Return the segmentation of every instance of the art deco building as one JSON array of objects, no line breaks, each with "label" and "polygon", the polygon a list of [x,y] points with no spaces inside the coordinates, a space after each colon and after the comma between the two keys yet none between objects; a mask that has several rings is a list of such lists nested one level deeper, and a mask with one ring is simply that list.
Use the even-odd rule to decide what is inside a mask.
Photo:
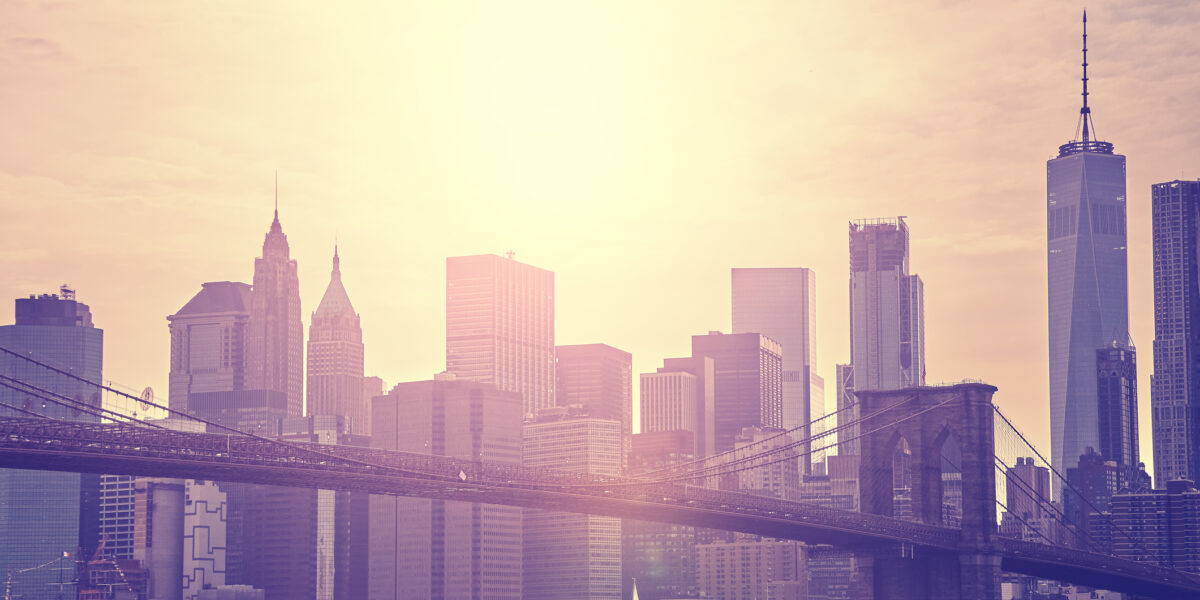
[{"label": "art deco building", "polygon": [[[824,381],[816,372],[816,276],[812,270],[805,268],[733,268],[731,274],[733,333],[760,333],[780,343],[783,353],[783,429],[794,429],[825,415]],[[798,462],[804,474],[810,473],[814,457],[806,457]],[[806,429],[797,433],[797,439],[806,438],[817,432]],[[806,453],[810,444],[801,442],[800,446]]]},{"label": "art deco building", "polygon": [[303,412],[303,332],[296,260],[290,259],[290,249],[276,212],[264,241],[262,255],[255,260],[254,278],[251,296],[248,343],[246,353],[246,389],[279,391],[286,395],[288,416],[301,416]]},{"label": "art deco building", "polygon": [[1128,319],[1125,156],[1114,154],[1113,144],[1093,139],[1094,128],[1088,106],[1086,32],[1085,27],[1083,96],[1078,137],[1058,148],[1058,156],[1047,161],[1047,239],[1049,343],[1049,383],[1051,423],[1052,466],[1061,473],[1074,466],[1088,448],[1100,448],[1100,421],[1096,371],[1096,350],[1129,342]]},{"label": "art deco building", "polygon": [[307,416],[340,416],[345,418],[349,432],[367,434],[369,410],[364,394],[364,351],[359,315],[355,312],[341,280],[340,260],[335,247],[331,280],[317,309],[312,315],[308,344],[307,379]]},{"label": "art deco building", "polygon": [[555,406],[554,276],[552,272],[496,255],[448,257],[446,283],[447,371],[459,379],[492,384],[500,390],[521,393],[525,415],[532,415],[539,409]]},{"label": "art deco building", "polygon": [[1154,373],[1151,382],[1151,404],[1155,481],[1161,484],[1174,479],[1200,480],[1200,339],[1200,215],[1200,181],[1176,181],[1153,184],[1152,195],[1155,336],[1153,349]]}]

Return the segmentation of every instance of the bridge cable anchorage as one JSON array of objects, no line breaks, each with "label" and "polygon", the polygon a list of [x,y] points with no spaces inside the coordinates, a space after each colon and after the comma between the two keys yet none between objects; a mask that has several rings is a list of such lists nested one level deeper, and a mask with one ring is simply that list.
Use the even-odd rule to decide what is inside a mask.
[{"label": "bridge cable anchorage", "polygon": [[[271,438],[233,428],[220,423],[189,414],[119,390],[101,383],[90,381],[73,373],[58,368],[6,348],[0,346],[0,353],[6,353],[66,377],[112,393],[168,412],[230,433],[238,436],[247,437],[275,445],[301,451],[314,455],[341,461],[351,462],[363,466],[410,475],[418,475],[430,477],[443,477],[443,473],[431,473],[406,470],[386,465],[375,464],[325,452],[293,442]],[[124,418],[132,420],[135,424],[122,424],[128,426],[144,426],[162,429],[166,428],[142,419],[121,415]],[[36,397],[39,395],[22,390],[22,392]],[[79,400],[68,399],[74,403],[83,404]],[[30,385],[23,381],[16,380],[23,385]]]},{"label": "bridge cable anchorage", "polygon": [[[795,440],[785,445],[775,447],[754,455],[685,471],[689,474],[693,473],[700,474],[710,470],[724,468],[794,448],[858,425],[887,411],[904,405],[917,397],[915,392],[902,401],[877,410],[870,414],[799,440]],[[716,455],[695,460],[675,466],[657,469],[646,473],[639,474],[638,478],[645,478],[653,483],[660,480],[646,476],[666,471],[673,471],[670,475],[677,476],[682,474],[677,470],[688,465],[716,460],[722,456],[743,452],[754,446],[783,436],[790,432],[800,430],[818,421],[808,423],[771,436],[755,443],[725,451]],[[848,439],[820,448],[817,452],[852,440]],[[858,405],[854,403],[846,406],[842,410]]]},{"label": "bridge cable anchorage", "polygon": [[[993,405],[993,409],[1026,446],[1035,453],[1038,457],[1058,479],[1089,506],[1096,515],[1103,513],[1088,497],[1079,490],[1050,463],[1027,439],[1003,413],[998,406]],[[1152,555],[1148,549],[1134,538],[1130,533],[1123,530],[1114,522],[1110,524],[1114,531],[1118,531],[1128,540],[1138,544],[1147,555]]]},{"label": "bridge cable anchorage", "polygon": [[[684,473],[671,477],[666,477],[653,480],[624,481],[584,484],[567,484],[562,487],[575,488],[602,487],[620,487],[641,486],[651,484],[668,483],[723,476],[763,467],[809,455],[835,446],[845,441],[852,441],[891,427],[922,415],[960,399],[954,397],[893,422],[886,424],[843,441],[804,452],[798,452],[766,463],[744,466],[733,469],[698,475],[693,472]],[[777,449],[771,451],[704,469],[705,470],[723,468],[750,460],[760,459],[775,453]],[[778,448],[788,449],[785,445]]]}]

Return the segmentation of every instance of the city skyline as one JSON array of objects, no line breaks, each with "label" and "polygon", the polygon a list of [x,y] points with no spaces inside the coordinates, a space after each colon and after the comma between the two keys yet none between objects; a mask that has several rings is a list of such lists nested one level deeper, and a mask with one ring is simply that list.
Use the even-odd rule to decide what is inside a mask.
[{"label": "city skyline", "polygon": [[[346,277],[370,323],[367,371],[390,382],[424,379],[440,369],[443,258],[472,252],[517,252],[517,258],[558,274],[557,343],[605,342],[634,354],[634,373],[651,372],[662,357],[685,355],[689,337],[711,329],[729,330],[727,268],[748,266],[809,266],[827,283],[819,288],[819,374],[833,382],[834,365],[848,360],[842,228],[848,219],[906,214],[917,233],[912,250],[923,277],[937,293],[930,294],[927,353],[930,381],[980,376],[1004,390],[999,399],[1047,449],[1044,345],[1043,192],[1039,164],[1053,148],[1071,137],[1067,122],[1077,106],[1077,8],[1018,5],[991,9],[994,26],[967,36],[959,27],[974,14],[968,8],[937,13],[920,32],[957,31],[946,45],[965,44],[966,58],[996,55],[969,70],[970,77],[949,83],[939,69],[928,66],[958,48],[936,47],[897,58],[856,55],[837,67],[860,66],[864,71],[842,87],[849,107],[797,103],[797,95],[831,75],[819,57],[842,47],[835,35],[815,35],[817,51],[789,54],[782,40],[797,33],[779,26],[766,27],[762,47],[736,35],[737,45],[712,52],[767,51],[751,82],[715,73],[714,82],[744,82],[749,89],[720,96],[740,104],[728,124],[703,131],[714,144],[753,133],[752,147],[735,146],[753,159],[770,159],[771,169],[722,171],[702,210],[681,220],[686,235],[645,242],[647,230],[618,231],[625,220],[572,212],[554,203],[581,204],[619,196],[624,187],[581,193],[577,201],[518,184],[542,152],[520,153],[481,174],[493,188],[366,178],[353,161],[371,155],[373,137],[334,138],[349,163],[335,161],[329,167],[303,149],[308,139],[331,134],[320,125],[308,136],[253,146],[254,156],[226,171],[228,164],[182,151],[168,140],[189,134],[218,148],[235,122],[254,122],[263,107],[233,110],[224,97],[180,105],[173,94],[156,88],[150,98],[168,100],[128,137],[131,145],[93,139],[105,130],[69,113],[64,123],[82,126],[72,135],[53,127],[46,136],[22,135],[48,123],[43,118],[11,123],[16,139],[28,138],[28,146],[2,151],[0,191],[10,197],[42,200],[11,206],[2,248],[10,277],[0,287],[4,298],[51,291],[65,279],[80,289],[109,333],[106,372],[114,380],[166,396],[167,342],[161,320],[185,303],[201,281],[251,280],[247,262],[270,211],[270,172],[281,168],[281,216],[299,261],[302,306],[314,307],[326,280],[329,241],[341,235],[343,254],[355,256],[356,272]],[[1145,122],[1153,113],[1175,114],[1196,84],[1169,74],[1185,73],[1195,43],[1178,35],[1200,19],[1186,5],[1170,8],[1170,21],[1149,9],[1091,7],[1101,138],[1119,141],[1129,167],[1131,332],[1144,357],[1152,339],[1149,184],[1178,178],[1180,168],[1198,165],[1196,127]],[[892,152],[897,160],[866,181],[884,186],[865,199],[831,186],[854,164],[847,152],[852,146],[826,146],[817,155],[804,135],[783,135],[748,117],[747,105],[787,122],[797,133],[816,127],[801,114],[818,110],[844,129],[860,125],[851,119],[850,109],[892,106],[883,116],[909,131],[895,133],[878,142],[885,151],[916,149],[920,163]],[[28,87],[69,76],[82,60],[86,66],[123,65],[131,59],[119,46],[88,59],[95,38],[71,35],[86,12],[53,25],[30,16],[20,30],[4,29],[7,42],[24,53],[13,79]],[[701,185],[672,186],[669,177],[729,155],[689,155],[686,162],[670,163],[663,178],[632,197],[661,205],[642,212],[621,198],[612,213],[644,215],[654,223]],[[83,168],[69,174],[26,157],[71,151],[74,134],[86,142],[64,165],[82,167],[88,155],[109,155],[135,161],[166,145],[155,170],[138,176],[113,157],[117,169]],[[579,29],[592,34],[580,41],[611,49],[597,30],[553,10],[546,17],[566,24],[537,31],[527,59]],[[900,8],[862,20],[863,31],[879,34],[860,53],[895,41],[903,26],[882,27],[892,16],[915,25],[914,15]],[[941,123],[931,118],[980,98],[963,89],[984,80],[979,93],[988,102],[975,120],[950,129],[923,128]],[[697,30],[678,31],[666,53],[652,58],[679,61],[720,15],[698,14]],[[448,147],[471,137],[453,128],[445,142],[431,142],[433,131],[395,137],[436,145],[431,160],[442,178],[453,163],[446,162]],[[212,114],[228,108],[230,114],[203,135],[172,120],[194,110],[212,120]],[[1032,24],[1034,32],[996,52],[1005,25]],[[656,143],[675,143],[689,120],[646,133]],[[738,12],[725,31],[750,31],[767,16]],[[551,165],[566,174],[592,181],[570,152]],[[412,226],[447,238],[395,240],[395,228]],[[898,85],[907,73],[914,81],[886,99],[874,97],[876,83]],[[1150,463],[1148,402],[1142,401],[1142,459]],[[575,87],[558,96],[573,111],[589,106]],[[737,207],[745,195],[770,218],[742,217]],[[422,165],[413,150],[388,155],[388,164]],[[731,225],[730,243],[714,243],[710,234],[726,218]],[[916,201],[930,195],[921,186],[945,185],[944,201]],[[279,79],[252,88],[268,98],[284,89]],[[446,196],[463,228],[431,204]],[[1150,361],[1143,360],[1139,396],[1148,399]],[[30,235],[53,217],[61,230],[52,236]],[[1004,218],[987,224],[973,215],[985,205]],[[992,157],[985,178],[966,162]],[[515,69],[522,56],[498,58],[495,67]],[[466,154],[477,162],[493,156],[476,144]],[[554,129],[533,132],[543,142],[562,141]],[[118,286],[98,262],[122,267]],[[355,203],[329,219],[330,202]],[[685,61],[683,73],[701,74],[707,66]],[[418,95],[420,111],[443,87]],[[703,102],[688,119],[719,109]],[[633,57],[619,54],[603,66],[623,65]],[[904,61],[896,75],[883,78],[892,61]],[[977,134],[989,130],[995,136],[981,149]],[[679,296],[702,300],[676,311]],[[848,25],[846,13],[817,15]],[[85,255],[76,265],[61,262],[68,253]],[[407,87],[385,96],[400,105]],[[633,31],[643,50],[652,35]],[[548,235],[535,232],[557,223],[564,228]],[[782,219],[796,224],[797,232],[774,224]],[[495,35],[518,35],[510,23]],[[65,205],[79,220],[59,217]],[[194,39],[179,40],[186,56]],[[492,91],[515,103],[512,91]],[[782,101],[767,92],[782,85]],[[534,67],[568,67],[534,60]],[[39,63],[42,73],[19,70]],[[385,131],[406,131],[393,121]],[[592,318],[600,308],[612,318]]]}]

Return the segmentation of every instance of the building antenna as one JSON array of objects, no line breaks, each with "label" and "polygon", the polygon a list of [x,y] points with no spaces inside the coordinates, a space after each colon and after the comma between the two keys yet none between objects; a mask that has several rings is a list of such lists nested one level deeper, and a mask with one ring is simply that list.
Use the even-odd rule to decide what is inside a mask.
[{"label": "building antenna", "polygon": [[278,220],[278,171],[276,168],[275,173],[275,179],[274,202],[274,217],[277,222]]},{"label": "building antenna", "polygon": [[[1088,105],[1088,82],[1087,69],[1088,65],[1087,56],[1087,23],[1086,10],[1084,10],[1082,19],[1083,29],[1082,39],[1083,43],[1082,54],[1083,54],[1082,98],[1083,101],[1080,116],[1082,131],[1082,142],[1089,142],[1089,125],[1091,125],[1091,119],[1090,108]],[[1094,132],[1094,124],[1090,127]]]}]

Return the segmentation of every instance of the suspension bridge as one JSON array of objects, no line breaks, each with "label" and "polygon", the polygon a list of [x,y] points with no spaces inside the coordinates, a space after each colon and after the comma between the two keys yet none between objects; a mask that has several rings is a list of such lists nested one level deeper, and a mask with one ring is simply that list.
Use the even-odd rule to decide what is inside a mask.
[{"label": "suspension bridge", "polygon": [[[882,600],[970,600],[999,598],[1001,573],[1021,574],[1163,600],[1200,597],[1200,576],[1154,564],[1150,551],[1137,561],[1115,556],[1045,490],[1029,482],[1016,459],[1045,460],[992,402],[995,387],[980,383],[857,393],[857,403],[822,418],[838,417],[837,425],[822,428],[815,422],[715,456],[635,476],[603,477],[422,454],[286,441],[239,430],[177,411],[1,347],[0,353],[29,367],[0,375],[0,431],[0,467],[23,469],[198,479],[361,492],[578,512],[736,531],[852,550],[857,563],[856,598]],[[716,481],[837,447],[835,433],[841,445],[853,440],[859,447],[858,510],[847,510],[748,492],[713,488]],[[164,411],[204,423],[207,433],[181,432],[109,407],[91,397],[61,393],[45,382],[59,379],[88,386],[146,411]],[[51,405],[77,418],[46,416]],[[1068,492],[1071,484],[1059,472],[1048,469]],[[1132,535],[1115,528],[1111,536]]]}]

